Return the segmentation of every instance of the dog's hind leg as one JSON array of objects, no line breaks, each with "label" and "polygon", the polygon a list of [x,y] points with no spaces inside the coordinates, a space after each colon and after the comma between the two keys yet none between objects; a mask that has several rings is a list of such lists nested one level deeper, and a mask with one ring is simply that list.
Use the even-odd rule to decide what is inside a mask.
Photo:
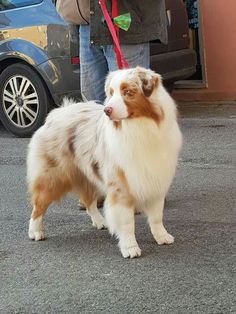
[{"label": "dog's hind leg", "polygon": [[97,207],[97,190],[95,186],[87,180],[87,178],[83,175],[81,173],[79,179],[77,183],[77,188],[75,191],[79,198],[81,203],[83,203],[86,209],[87,214],[91,217],[92,222],[93,226],[97,228],[98,229],[102,229],[106,227],[106,223],[104,218],[101,214]]},{"label": "dog's hind leg", "polygon": [[36,179],[33,183],[30,188],[32,196],[33,212],[32,210],[31,218],[29,223],[29,227],[28,234],[30,239],[37,241],[46,239],[45,238],[43,224],[43,217],[46,211],[50,204],[54,201],[60,200],[61,197],[70,190],[70,186],[69,182],[63,181],[52,181],[46,177],[40,177]]},{"label": "dog's hind leg", "polygon": [[43,240],[45,239],[43,224],[43,217],[51,201],[48,197],[41,192],[36,190],[32,196],[33,210],[31,216],[31,218],[29,224],[29,228],[28,232],[29,238],[36,241]]},{"label": "dog's hind leg", "polygon": [[30,220],[28,234],[30,239],[37,241],[46,239],[45,238],[43,224],[43,216],[46,211],[48,206],[41,207],[37,205],[34,205]]},{"label": "dog's hind leg", "polygon": [[97,207],[97,199],[96,199],[88,206],[86,210],[88,214],[91,218],[93,226],[97,228],[98,229],[102,229],[106,228],[106,223],[104,218],[99,211]]}]

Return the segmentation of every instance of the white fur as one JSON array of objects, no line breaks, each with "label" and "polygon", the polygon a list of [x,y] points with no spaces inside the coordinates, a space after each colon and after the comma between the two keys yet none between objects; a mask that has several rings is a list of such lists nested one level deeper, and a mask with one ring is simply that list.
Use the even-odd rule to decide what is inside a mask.
[{"label": "white fur", "polygon": [[30,239],[37,241],[42,240],[46,239],[45,238],[43,227],[42,216],[41,216],[33,220],[32,218],[30,219],[29,228],[28,234]]},{"label": "white fur", "polygon": [[109,85],[111,85],[112,84],[114,92],[113,96],[109,98],[107,98],[105,103],[105,107],[109,107],[112,108],[112,114],[110,115],[110,119],[114,120],[118,120],[127,118],[128,114],[127,109],[123,100],[120,93],[120,82],[125,81],[126,77],[124,76],[127,76],[125,71],[116,71],[115,79],[114,77],[112,77]]},{"label": "white fur", "polygon": [[[119,240],[119,246],[123,257],[135,257],[141,255],[141,251],[136,241],[134,233],[134,212],[136,208],[146,213],[152,233],[158,244],[171,243],[175,240],[165,229],[162,221],[164,200],[175,173],[179,151],[181,147],[182,137],[176,119],[176,107],[173,100],[161,84],[154,90],[150,98],[156,107],[161,106],[164,113],[164,118],[159,125],[152,119],[144,117],[132,119],[127,119],[127,110],[120,94],[120,84],[126,80],[133,69],[114,72],[112,78],[107,81],[106,88],[111,85],[114,90],[113,96],[107,100],[106,105],[117,109],[117,117],[123,121],[121,129],[115,128],[112,121],[103,112],[104,107],[91,102],[87,103],[72,104],[55,110],[50,113],[45,124],[35,133],[29,146],[28,163],[28,182],[30,186],[38,176],[45,172],[45,164],[42,158],[42,151],[46,150],[59,164],[59,168],[50,170],[50,176],[68,175],[72,173],[77,166],[96,188],[99,197],[111,194],[113,189],[109,186],[109,182],[115,182],[119,188],[120,194],[127,195],[127,186],[121,186],[117,176],[117,169],[122,169],[126,177],[130,195],[132,196],[133,204],[129,206],[112,202],[108,197],[105,202],[105,209],[106,223],[111,233],[116,235]],[[76,128],[74,145],[75,151],[75,157],[72,161],[65,157],[65,150],[68,145],[67,132],[72,127]],[[100,228],[106,225],[94,202],[87,211],[92,217],[93,224]],[[38,233],[42,231],[42,224],[31,220],[29,234],[31,238],[39,239]],[[99,163],[99,169],[102,179],[101,181],[93,170],[91,164],[94,160]],[[54,138],[54,144],[52,144],[51,138]]]}]

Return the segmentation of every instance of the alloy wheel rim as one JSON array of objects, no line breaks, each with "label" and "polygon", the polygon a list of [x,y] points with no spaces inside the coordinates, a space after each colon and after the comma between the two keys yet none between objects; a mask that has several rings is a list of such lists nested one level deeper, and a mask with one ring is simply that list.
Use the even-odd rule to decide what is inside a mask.
[{"label": "alloy wheel rim", "polygon": [[35,88],[33,84],[29,79],[24,76],[19,75],[15,75],[8,79],[5,84],[3,90],[2,102],[4,111],[8,119],[13,124],[19,128],[25,128],[31,126],[35,121],[38,115],[39,109],[39,102],[38,95]]}]

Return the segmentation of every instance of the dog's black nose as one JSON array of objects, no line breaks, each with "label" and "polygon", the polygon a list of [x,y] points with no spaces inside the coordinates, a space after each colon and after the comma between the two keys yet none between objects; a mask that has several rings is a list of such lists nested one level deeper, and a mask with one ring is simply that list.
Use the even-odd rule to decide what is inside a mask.
[{"label": "dog's black nose", "polygon": [[112,114],[112,107],[105,107],[104,110],[104,111],[108,117],[109,116]]}]

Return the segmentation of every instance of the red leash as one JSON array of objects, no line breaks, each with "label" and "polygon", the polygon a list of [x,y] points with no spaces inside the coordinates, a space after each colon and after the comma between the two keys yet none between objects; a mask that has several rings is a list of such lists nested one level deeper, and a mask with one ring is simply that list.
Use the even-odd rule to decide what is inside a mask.
[{"label": "red leash", "polygon": [[[129,68],[128,62],[126,60],[121,49],[119,39],[119,28],[113,24],[105,3],[105,0],[100,0],[99,3],[108,27],[112,37],[114,44],[114,49],[116,56],[118,67],[120,69],[125,68]],[[118,5],[117,0],[112,0],[112,17],[114,17],[118,16]]]}]

